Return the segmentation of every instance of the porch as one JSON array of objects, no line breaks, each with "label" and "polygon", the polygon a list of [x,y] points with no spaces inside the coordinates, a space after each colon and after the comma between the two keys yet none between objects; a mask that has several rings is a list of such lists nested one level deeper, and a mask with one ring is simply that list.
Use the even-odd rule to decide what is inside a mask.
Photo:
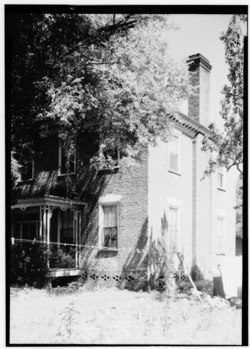
[{"label": "porch", "polygon": [[80,275],[79,265],[80,243],[81,219],[84,202],[66,199],[60,197],[48,196],[43,197],[18,200],[16,204],[11,207],[12,211],[11,241],[14,249],[21,251],[25,254],[27,251],[31,251],[36,249],[44,250],[48,272],[47,277],[70,276],[75,276]]}]

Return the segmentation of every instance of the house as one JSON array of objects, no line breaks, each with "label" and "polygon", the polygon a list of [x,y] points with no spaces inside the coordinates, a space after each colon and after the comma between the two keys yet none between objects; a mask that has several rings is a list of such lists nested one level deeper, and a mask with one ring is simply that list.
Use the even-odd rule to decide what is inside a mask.
[{"label": "house", "polygon": [[95,171],[88,166],[88,155],[92,153],[95,146],[90,134],[84,134],[82,139],[76,144],[76,152],[72,152],[67,166],[67,150],[60,134],[46,133],[41,138],[41,148],[40,155],[35,154],[22,181],[18,185],[19,192],[17,201],[12,207],[12,243],[45,242],[50,252],[47,263],[49,268],[48,277],[81,276],[86,282],[94,284],[102,283],[124,287],[139,288],[149,284],[155,288],[162,278],[168,277],[168,270],[173,275],[182,269],[175,252],[180,253],[187,266],[206,278],[211,278],[218,254],[234,255],[236,221],[234,208],[236,200],[236,177],[233,171],[226,173],[223,169],[202,180],[210,155],[201,151],[203,136],[209,134],[209,83],[211,66],[208,60],[200,54],[189,56],[189,67],[192,85],[196,88],[196,92],[190,95],[188,103],[188,115],[177,113],[169,117],[174,129],[168,143],[158,142],[157,147],[149,146],[140,153],[138,165],[129,167],[120,159],[118,165],[108,170]]}]

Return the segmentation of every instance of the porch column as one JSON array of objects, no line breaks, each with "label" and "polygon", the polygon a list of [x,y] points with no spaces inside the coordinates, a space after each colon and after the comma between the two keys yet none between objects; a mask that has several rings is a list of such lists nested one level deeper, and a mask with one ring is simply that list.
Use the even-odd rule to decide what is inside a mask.
[{"label": "porch column", "polygon": [[47,265],[49,269],[49,265],[50,237],[50,220],[52,216],[53,210],[54,209],[50,206],[49,206],[43,205],[45,206],[40,206],[40,221],[39,234],[39,238],[46,244],[47,244],[48,253],[47,260]]},{"label": "porch column", "polygon": [[[47,215],[47,245],[49,253],[50,256],[50,220],[52,216],[53,212],[53,208],[50,206],[48,206],[46,211]],[[48,256],[48,259],[47,263],[48,269],[50,265],[50,261]]]},{"label": "porch column", "polygon": [[39,239],[40,241],[44,239],[43,234],[44,229],[43,226],[44,219],[43,218],[44,212],[44,208],[45,207],[41,206],[38,208],[40,209],[39,212]]},{"label": "porch column", "polygon": [[60,241],[61,237],[60,239],[61,224],[61,209],[58,209],[58,213],[57,226],[57,247],[59,250],[60,246]]},{"label": "porch column", "polygon": [[73,233],[75,237],[76,252],[75,255],[75,267],[78,268],[79,266],[79,211],[74,209],[73,211],[74,215]]}]

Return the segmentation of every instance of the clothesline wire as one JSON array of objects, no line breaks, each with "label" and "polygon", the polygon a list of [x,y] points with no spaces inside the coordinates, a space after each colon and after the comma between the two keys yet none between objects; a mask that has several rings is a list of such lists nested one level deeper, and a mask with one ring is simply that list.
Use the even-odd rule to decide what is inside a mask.
[{"label": "clothesline wire", "polygon": [[[49,244],[47,241],[43,241],[35,239],[29,239],[17,238],[11,237],[11,244],[14,245],[16,241],[17,242],[21,242],[35,244],[54,245],[58,246],[58,245],[66,247],[68,246],[73,247],[80,247],[94,249],[100,250],[100,249],[105,251],[105,250],[109,251],[111,249],[109,248],[102,247],[100,248],[99,246],[95,246],[80,244],[65,243],[55,242],[50,241]],[[145,253],[152,254],[166,254],[166,252],[161,252],[157,250],[157,251],[148,250],[148,248],[141,249],[137,248],[131,249],[122,247],[118,249],[114,249],[114,251],[117,250],[117,251],[124,250],[134,250],[138,253],[147,252]]]}]

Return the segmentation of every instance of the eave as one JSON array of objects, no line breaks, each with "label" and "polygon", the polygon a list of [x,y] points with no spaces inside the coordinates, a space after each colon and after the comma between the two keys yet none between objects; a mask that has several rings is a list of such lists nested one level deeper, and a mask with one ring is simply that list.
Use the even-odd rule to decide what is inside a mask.
[{"label": "eave", "polygon": [[192,119],[186,115],[180,112],[176,112],[175,114],[169,115],[169,119],[174,122],[175,122],[176,126],[182,130],[185,133],[191,137],[198,135],[196,134],[200,134],[204,136],[211,136],[211,134],[210,130],[196,121]]},{"label": "eave", "polygon": [[46,195],[42,197],[37,197],[21,199],[18,199],[16,204],[11,206],[12,210],[13,209],[19,208],[24,209],[28,207],[47,206],[55,207],[68,208],[78,208],[78,209],[86,204],[85,202],[81,201],[68,199],[66,198],[49,195]]}]

